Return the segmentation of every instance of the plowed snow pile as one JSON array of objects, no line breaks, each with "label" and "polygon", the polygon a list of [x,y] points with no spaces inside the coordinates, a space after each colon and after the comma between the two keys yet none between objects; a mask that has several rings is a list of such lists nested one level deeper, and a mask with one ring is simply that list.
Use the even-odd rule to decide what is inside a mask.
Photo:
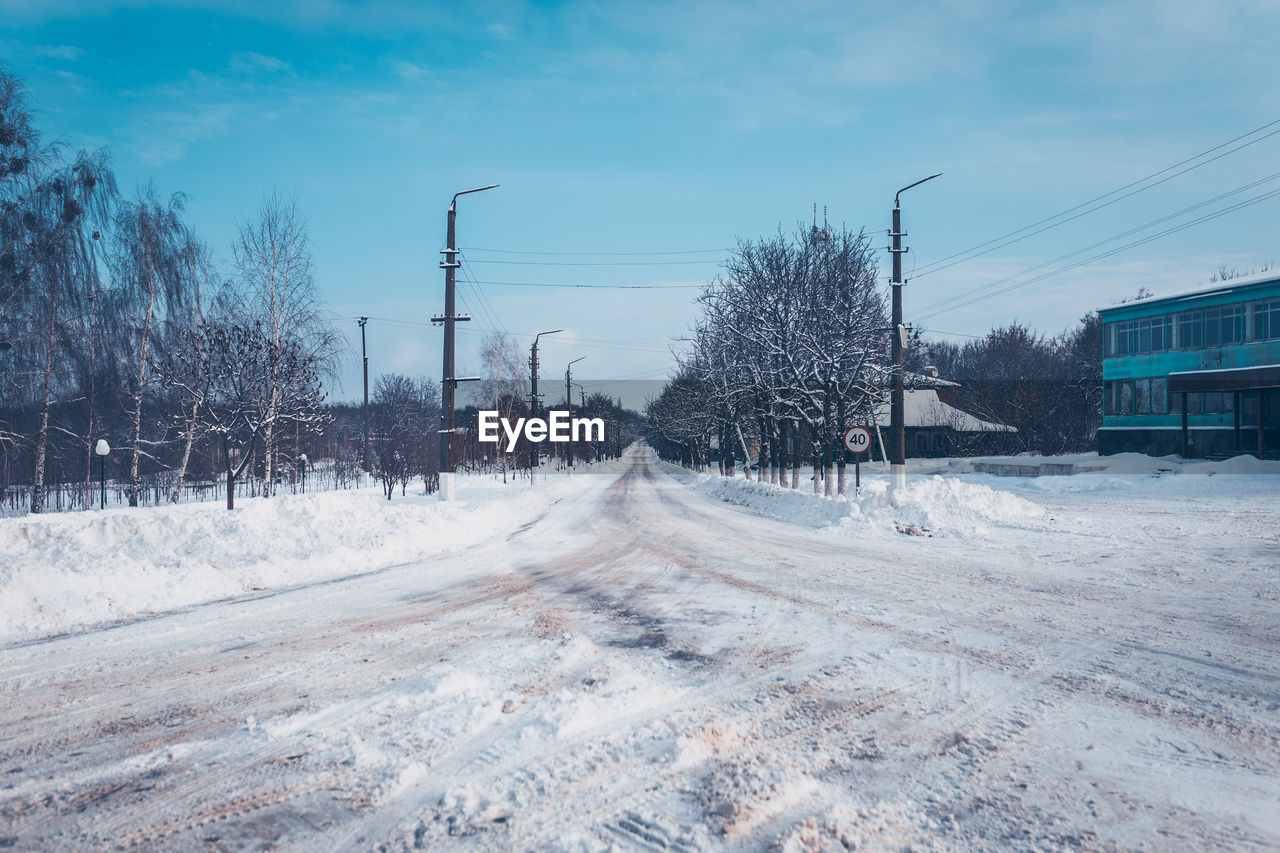
[{"label": "plowed snow pile", "polygon": [[987,486],[939,476],[910,477],[903,493],[896,502],[889,497],[887,480],[864,478],[861,495],[855,499],[851,482],[848,497],[830,499],[803,490],[792,490],[769,484],[704,474],[694,476],[671,465],[670,471],[677,472],[704,494],[782,520],[818,527],[836,526],[856,531],[891,534],[906,532],[944,536],[983,535],[993,526],[1020,525],[1045,515],[1042,507],[1014,494]]},{"label": "plowed snow pile", "polygon": [[524,522],[576,484],[563,477],[537,489],[476,477],[460,481],[458,502],[443,505],[434,495],[387,498],[377,489],[241,500],[233,513],[215,503],[28,516],[0,521],[0,638],[54,632],[76,626],[164,611],[206,601],[350,575],[456,550]]}]

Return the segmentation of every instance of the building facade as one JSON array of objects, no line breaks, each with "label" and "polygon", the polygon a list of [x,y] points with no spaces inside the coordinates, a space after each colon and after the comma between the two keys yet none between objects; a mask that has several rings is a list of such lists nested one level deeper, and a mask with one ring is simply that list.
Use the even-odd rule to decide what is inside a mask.
[{"label": "building facade", "polygon": [[[983,420],[956,407],[954,396],[955,383],[930,377],[921,379],[935,387],[904,390],[904,435],[906,443],[904,454],[906,458],[932,458],[962,455],[984,455],[1010,451],[1001,439],[1017,433],[1017,429],[1011,426]],[[874,426],[882,438],[890,430],[890,406],[882,402],[873,412]],[[882,459],[873,442],[872,460]]]},{"label": "building facade", "polygon": [[1098,451],[1104,455],[1129,451],[1158,455],[1178,454],[1198,458],[1246,453],[1262,456],[1280,456],[1280,273],[1232,280],[1180,295],[1145,299],[1099,310],[1104,327],[1104,412]]}]

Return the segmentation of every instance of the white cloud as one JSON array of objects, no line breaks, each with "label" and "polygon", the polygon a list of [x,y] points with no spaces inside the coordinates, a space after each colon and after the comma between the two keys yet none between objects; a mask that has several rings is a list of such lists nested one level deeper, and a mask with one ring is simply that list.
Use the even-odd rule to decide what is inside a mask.
[{"label": "white cloud", "polygon": [[228,103],[196,105],[186,110],[174,110],[157,112],[130,131],[124,131],[129,146],[140,161],[153,166],[161,166],[184,159],[189,144],[221,136],[227,133],[237,113],[235,105]]},{"label": "white cloud", "polygon": [[66,45],[35,45],[32,49],[35,53],[49,58],[66,61],[75,61],[84,56],[86,52],[82,49],[74,46]]},{"label": "white cloud", "polygon": [[403,80],[412,82],[422,80],[431,76],[431,70],[425,66],[406,61],[392,61],[390,65],[392,72]]},{"label": "white cloud", "polygon": [[254,52],[239,52],[232,55],[229,65],[231,71],[253,75],[263,73],[276,73],[290,70],[290,64],[279,58]]}]

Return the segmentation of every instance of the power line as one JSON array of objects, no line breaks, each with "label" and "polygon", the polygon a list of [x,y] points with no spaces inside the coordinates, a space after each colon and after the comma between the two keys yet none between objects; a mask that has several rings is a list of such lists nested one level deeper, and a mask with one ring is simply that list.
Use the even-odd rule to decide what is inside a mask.
[{"label": "power line", "polygon": [[[582,344],[606,347],[625,348],[647,348],[654,351],[664,351],[667,345],[650,342],[622,341],[604,339],[584,338],[576,338],[572,341],[572,345]],[[423,329],[433,328],[433,324],[417,321],[371,316],[368,319],[394,326],[406,328]],[[478,334],[489,333],[503,330],[478,327],[465,330],[459,330],[458,334]],[[522,337],[533,338],[534,334],[513,332],[504,332],[513,337]]]},{"label": "power line", "polygon": [[638,251],[634,252],[602,251],[595,252],[587,251],[529,251],[475,247],[464,247],[464,251],[475,251],[502,254],[544,256],[649,256],[672,255],[687,255],[732,252],[732,249],[724,248],[693,250],[669,251]]},{"label": "power line", "polygon": [[1280,179],[1280,171],[1270,175],[1148,222],[1102,240],[980,286],[948,297],[930,306],[928,310],[937,311],[953,303],[960,302],[973,295],[1025,275],[1065,261],[1100,247],[1172,220],[1256,187]]},{"label": "power line", "polygon": [[937,335],[941,335],[980,339],[986,337],[985,335],[975,335],[971,334],[946,331],[921,327],[919,330],[922,334],[927,333]]},{"label": "power line", "polygon": [[460,260],[463,265],[464,276],[469,282],[473,290],[489,309],[490,314],[493,316],[497,326],[505,333],[508,331],[498,315],[498,313],[484,292],[476,282],[476,277],[466,257],[460,253],[459,256]]},{"label": "power line", "polygon": [[995,291],[976,296],[968,301],[935,310],[928,310],[918,318],[923,319],[956,310],[1069,271],[1169,235],[1254,205],[1280,196],[1280,188],[1234,204],[1222,209],[1146,237],[1078,261],[1065,267],[1050,271],[1022,282],[1014,283]]},{"label": "power line", "polygon": [[[1089,214],[1185,174],[1280,133],[1278,129],[1144,186],[1140,185],[1263,131],[1280,123],[1277,119],[1138,180],[1036,222],[925,265],[915,274],[916,278],[931,274],[1013,244]],[[1137,187],[1133,192],[1124,192]],[[1073,213],[1077,214],[1063,219]]]},{"label": "power line", "polygon": [[575,266],[598,267],[635,266],[696,265],[705,264],[718,264],[722,262],[718,259],[661,261],[626,261],[604,262],[552,261],[530,261],[487,259],[471,259],[473,264],[492,264],[534,266]]},{"label": "power line", "polygon": [[575,289],[606,289],[629,290],[669,289],[702,289],[704,284],[633,285],[577,284],[563,284],[481,280],[476,280],[474,284],[483,285],[521,287]]}]

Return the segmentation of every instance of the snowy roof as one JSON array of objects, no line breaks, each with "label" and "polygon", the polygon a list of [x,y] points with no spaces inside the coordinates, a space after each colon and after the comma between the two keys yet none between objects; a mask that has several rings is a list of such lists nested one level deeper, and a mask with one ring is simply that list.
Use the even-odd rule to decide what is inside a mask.
[{"label": "snowy roof", "polygon": [[[1015,427],[986,421],[969,414],[940,400],[935,389],[904,390],[904,419],[906,427],[949,427],[958,432],[1017,432]],[[887,401],[876,407],[875,420],[881,427],[888,427],[890,419],[890,407]]]},{"label": "snowy roof", "polygon": [[1154,296],[1118,304],[1099,309],[1099,313],[1103,313],[1145,306],[1166,301],[1177,301],[1190,298],[1229,292],[1246,287],[1280,281],[1280,275],[1274,269],[1263,273],[1235,278],[1200,287],[1163,296]]},{"label": "snowy roof", "polygon": [[937,376],[928,375],[930,374],[907,371],[904,374],[904,382],[909,385],[919,388],[937,388],[960,387],[960,383],[955,382],[943,379]]}]

